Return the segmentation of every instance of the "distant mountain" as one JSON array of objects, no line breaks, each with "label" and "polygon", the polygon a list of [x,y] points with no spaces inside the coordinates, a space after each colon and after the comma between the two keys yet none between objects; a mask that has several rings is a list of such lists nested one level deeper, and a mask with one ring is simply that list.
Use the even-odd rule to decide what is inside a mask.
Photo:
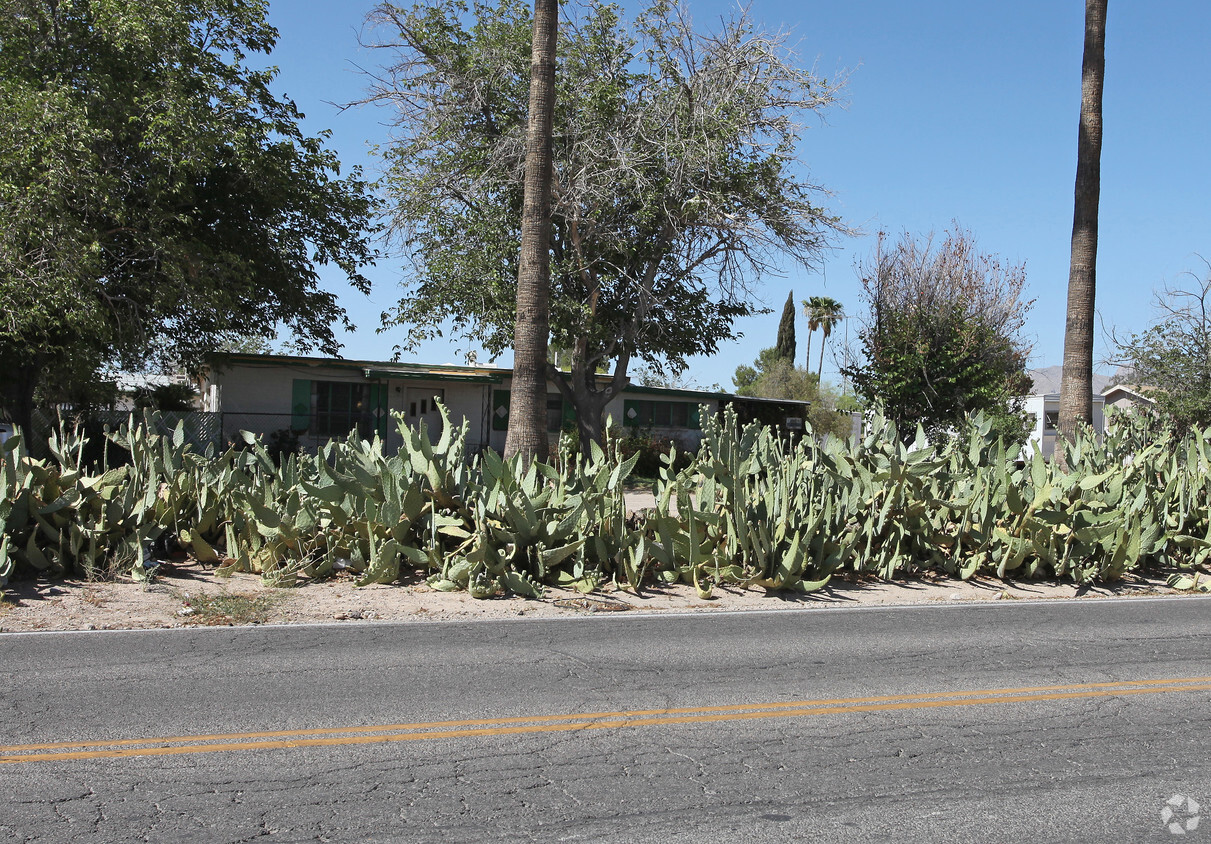
[{"label": "distant mountain", "polygon": [[[1046,394],[1058,394],[1061,388],[1062,372],[1063,367],[1058,365],[1036,370],[1029,370],[1028,373],[1033,381],[1032,395]],[[1114,375],[1109,375],[1094,373],[1092,379],[1094,392],[1099,393],[1114,380]]]}]

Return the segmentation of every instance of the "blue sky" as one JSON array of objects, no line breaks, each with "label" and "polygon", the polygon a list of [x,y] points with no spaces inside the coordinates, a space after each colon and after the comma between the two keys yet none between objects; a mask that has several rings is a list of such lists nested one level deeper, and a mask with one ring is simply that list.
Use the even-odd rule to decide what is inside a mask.
[{"label": "blue sky", "polygon": [[[687,375],[699,384],[731,387],[731,373],[771,343],[788,289],[799,299],[822,294],[840,300],[855,317],[861,313],[854,262],[870,254],[877,231],[941,232],[955,220],[973,232],[983,250],[1026,265],[1029,295],[1036,301],[1026,328],[1034,349],[1032,367],[1061,363],[1073,200],[1084,4],[1077,0],[1020,0],[1013,2],[862,0],[822,3],[753,1],[751,15],[771,28],[790,28],[802,60],[827,76],[848,68],[847,107],[829,112],[825,123],[810,119],[801,152],[813,180],[834,192],[827,205],[862,233],[838,243],[820,273],[797,272],[763,281],[763,298],[776,313],[738,322],[739,337],[709,359],[694,359]],[[1109,5],[1097,297],[1100,318],[1121,331],[1141,330],[1152,316],[1153,289],[1182,282],[1184,272],[1206,273],[1200,254],[1211,258],[1211,169],[1206,152],[1211,122],[1211,58],[1204,44],[1211,27],[1211,3],[1182,0],[1157,5],[1112,1]],[[377,167],[368,147],[388,141],[387,113],[368,108],[339,111],[329,103],[357,100],[367,83],[356,67],[373,68],[383,57],[359,47],[357,36],[371,1],[273,0],[269,18],[282,35],[270,60],[282,70],[276,86],[307,114],[307,131],[332,130],[332,144],[345,163]],[[398,299],[401,261],[388,257],[369,273],[377,288],[368,299],[344,286],[336,273],[325,276],[360,329],[345,338],[344,356],[369,359],[387,358],[405,329],[376,334],[380,312]],[[415,357],[428,362],[457,362],[466,342],[426,343]],[[708,28],[730,4],[690,2],[695,21]],[[806,320],[797,326],[801,351],[806,339]],[[836,369],[826,356],[825,379]]]}]

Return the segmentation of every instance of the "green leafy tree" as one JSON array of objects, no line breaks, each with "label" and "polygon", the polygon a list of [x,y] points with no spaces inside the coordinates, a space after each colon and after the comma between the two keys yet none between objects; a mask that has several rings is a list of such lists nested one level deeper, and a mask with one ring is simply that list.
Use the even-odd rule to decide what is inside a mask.
[{"label": "green leafy tree", "polygon": [[269,53],[277,37],[261,0],[7,0],[0,11],[0,205],[6,212],[0,242],[0,396],[6,413],[28,428],[35,390],[50,368],[69,358],[73,372],[94,374],[102,363],[133,370],[149,365],[154,356],[191,366],[229,335],[273,337],[282,324],[303,344],[336,353],[334,327],[345,320],[334,294],[320,288],[316,266],[337,265],[360,290],[369,288],[358,267],[373,256],[367,233],[375,209],[359,174],[338,179],[339,163],[321,138],[302,135],[296,106],[270,91],[276,71],[254,67],[249,58]]},{"label": "green leafy tree", "polygon": [[795,322],[796,312],[794,301],[794,295],[792,290],[788,295],[781,317],[778,328],[776,347],[776,351],[779,357],[789,360],[793,363],[796,352]]},{"label": "green leafy tree", "polygon": [[830,385],[821,383],[818,376],[804,367],[797,367],[792,360],[781,355],[776,348],[767,348],[760,353],[752,366],[743,365],[737,368],[733,380],[738,395],[811,402],[807,416],[816,435],[831,434],[842,437],[848,436],[851,429],[850,412],[860,409],[853,396],[839,392]]},{"label": "green leafy tree", "polygon": [[1207,276],[1191,289],[1168,288],[1158,293],[1156,299],[1158,315],[1149,329],[1117,342],[1119,359],[1128,374],[1119,380],[1148,391],[1146,396],[1155,401],[1157,410],[1181,433],[1193,428],[1211,428],[1211,263]]},{"label": "green leafy tree", "polygon": [[192,384],[185,382],[173,382],[151,386],[142,386],[135,389],[132,397],[135,408],[156,410],[163,412],[179,412],[193,410],[199,395],[198,391]]},{"label": "green leafy tree", "polygon": [[[760,311],[750,286],[783,258],[812,265],[841,223],[819,207],[820,190],[806,179],[795,153],[802,117],[833,103],[838,87],[795,65],[781,35],[759,31],[743,13],[711,35],[696,32],[680,6],[655,0],[627,25],[613,5],[566,6],[557,48],[550,317],[551,344],[573,352],[569,373],[551,375],[577,412],[581,443],[601,439],[602,409],[626,385],[632,361],[679,371],[691,355],[712,353],[732,332],[734,318]],[[393,232],[409,256],[405,293],[388,322],[409,327],[406,348],[447,330],[471,337],[495,356],[512,346],[522,197],[531,23],[529,6],[512,0],[466,6],[452,1],[407,8],[382,3],[371,17],[391,58],[367,99],[396,105],[398,140],[386,151]],[[596,377],[604,364],[611,377]]]},{"label": "green leafy tree", "polygon": [[997,257],[978,251],[971,233],[955,227],[935,249],[932,237],[920,242],[906,232],[890,249],[881,233],[872,259],[859,265],[863,298],[870,309],[859,337],[865,361],[843,368],[859,397],[869,404],[880,400],[903,434],[911,435],[920,423],[931,437],[957,427],[967,413],[984,409],[1007,439],[1019,442],[1025,435],[1021,401],[1032,385],[1025,367],[1030,348],[1020,334],[1032,302],[1021,298],[1025,283],[1024,267],[1004,264]]}]

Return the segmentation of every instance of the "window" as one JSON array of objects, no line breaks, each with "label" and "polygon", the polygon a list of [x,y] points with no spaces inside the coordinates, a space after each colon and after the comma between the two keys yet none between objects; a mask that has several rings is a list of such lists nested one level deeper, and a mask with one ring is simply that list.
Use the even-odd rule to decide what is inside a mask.
[{"label": "window", "polygon": [[386,436],[387,408],[387,386],[382,383],[341,381],[315,381],[308,379],[294,379],[292,387],[291,412],[291,430],[320,438],[345,437],[354,429],[363,437]]},{"label": "window", "polygon": [[1047,411],[1044,415],[1044,432],[1055,432],[1058,428],[1058,423],[1059,411]]},{"label": "window", "polygon": [[356,429],[361,436],[368,437],[373,435],[375,421],[371,409],[369,384],[359,383],[315,381],[313,387],[314,433],[322,437],[344,437]]},{"label": "window", "polygon": [[625,400],[624,405],[624,425],[629,427],[650,428],[682,428],[697,429],[699,425],[699,417],[698,406],[690,402],[676,401]]},{"label": "window", "polygon": [[669,427],[672,423],[672,405],[668,402],[651,402],[651,416],[653,425],[659,427]]},{"label": "window", "polygon": [[625,425],[635,427],[652,427],[652,407],[653,403],[649,401],[638,400],[625,402],[626,407],[624,414]]},{"label": "window", "polygon": [[386,437],[387,407],[387,385],[377,383],[338,381],[314,381],[307,379],[294,379],[291,412],[291,430],[321,438],[346,437],[352,430],[367,439],[377,435]]}]

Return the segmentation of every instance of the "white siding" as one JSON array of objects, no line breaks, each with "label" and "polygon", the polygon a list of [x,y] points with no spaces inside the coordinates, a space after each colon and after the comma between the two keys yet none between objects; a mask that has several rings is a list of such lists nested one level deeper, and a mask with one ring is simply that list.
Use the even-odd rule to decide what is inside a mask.
[{"label": "white siding", "polygon": [[[400,412],[409,426],[418,426],[421,419],[422,402],[428,402],[434,396],[439,396],[447,409],[452,425],[459,426],[465,419],[468,424],[467,448],[469,452],[477,450],[487,444],[484,437],[485,415],[485,404],[489,402],[492,384],[433,380],[397,380],[389,380],[390,406],[391,410]],[[431,409],[431,405],[424,404],[428,412],[424,419],[432,441],[441,436],[440,415]],[[394,445],[398,449],[398,434]]]},{"label": "white siding", "polygon": [[[204,387],[208,392],[213,385],[218,410],[225,414],[225,434],[231,438],[239,429],[264,434],[290,427],[294,383],[295,379],[380,384],[387,389],[387,410],[404,414],[408,424],[419,424],[419,418],[406,416],[412,402],[427,401],[434,395],[441,395],[454,424],[459,425],[465,417],[469,424],[468,450],[476,450],[485,444],[486,405],[490,402],[491,384],[434,380],[376,378],[368,381],[363,370],[349,367],[270,363],[262,364],[241,363],[228,366],[211,374]],[[394,419],[388,422],[386,444],[389,451],[397,450],[402,442]],[[427,427],[434,442],[440,435],[440,415],[430,410]],[[301,445],[312,450],[320,444],[317,438],[304,435]]]},{"label": "white siding", "polygon": [[[1022,452],[1023,459],[1030,459],[1037,447],[1047,459],[1051,459],[1055,452],[1057,431],[1046,426],[1047,415],[1058,419],[1060,400],[1059,394],[1030,395],[1023,401],[1023,409],[1034,417],[1034,425]],[[1100,437],[1105,431],[1104,402],[1102,396],[1093,396],[1093,415],[1092,426]]]},{"label": "white siding", "polygon": [[[493,391],[510,389],[511,383],[507,376],[499,383],[428,378],[392,378],[388,372],[368,381],[361,365],[341,366],[325,362],[309,364],[304,360],[268,360],[264,362],[234,362],[210,374],[202,389],[215,397],[215,410],[224,413],[224,432],[230,439],[243,429],[264,435],[291,428],[294,381],[378,384],[386,390],[386,409],[402,415],[407,425],[419,426],[423,414],[431,439],[440,437],[440,417],[431,407],[432,396],[440,395],[454,425],[468,424],[468,452],[490,447],[503,452],[507,432],[495,429],[493,411]],[[626,400],[652,400],[684,403],[695,407],[705,403],[713,414],[718,408],[718,398],[624,392],[608,404],[604,412],[621,434],[638,431],[677,441],[681,448],[697,448],[702,432],[679,427],[631,428],[624,426]],[[402,442],[394,419],[387,423],[387,451],[397,450]],[[321,444],[319,437],[304,433],[299,444],[311,451]],[[557,387],[550,383],[547,394],[558,397]]]},{"label": "white siding", "polygon": [[[342,367],[272,364],[240,364],[227,366],[211,374],[209,381],[217,387],[218,410],[222,412],[224,436],[229,441],[238,437],[238,432],[244,430],[263,435],[291,428],[294,380],[301,379],[311,381],[337,381],[361,383],[366,380],[360,370]],[[319,438],[305,434],[300,437],[300,445],[307,450],[314,450],[320,443]]]}]

